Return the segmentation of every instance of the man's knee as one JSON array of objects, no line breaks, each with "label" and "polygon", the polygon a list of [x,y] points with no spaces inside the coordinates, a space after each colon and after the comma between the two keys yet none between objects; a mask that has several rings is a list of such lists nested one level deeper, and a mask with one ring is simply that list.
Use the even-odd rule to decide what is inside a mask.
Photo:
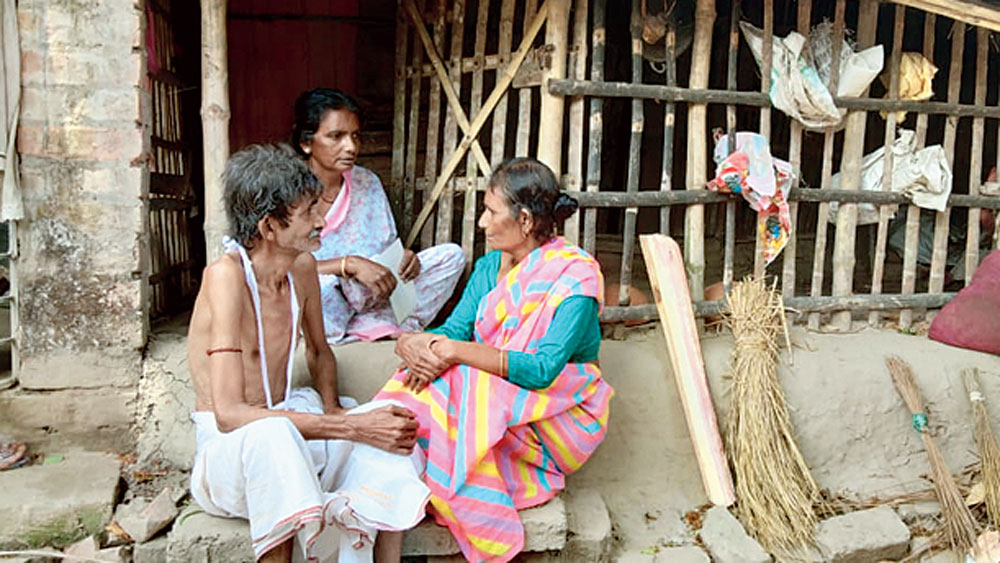
[{"label": "man's knee", "polygon": [[288,448],[302,449],[306,448],[306,442],[289,418],[282,416],[264,417],[248,424],[244,428],[244,443],[248,451],[261,450],[269,456]]},{"label": "man's knee", "polygon": [[463,249],[458,245],[454,243],[445,243],[434,247],[440,254],[440,262],[442,266],[449,271],[459,271],[463,269],[465,264],[465,255]]}]

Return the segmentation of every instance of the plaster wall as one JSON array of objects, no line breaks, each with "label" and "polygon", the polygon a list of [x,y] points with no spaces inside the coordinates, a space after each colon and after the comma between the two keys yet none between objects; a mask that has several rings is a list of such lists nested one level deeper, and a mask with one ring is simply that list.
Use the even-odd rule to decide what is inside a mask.
[{"label": "plaster wall", "polygon": [[[22,67],[22,102],[18,143],[26,215],[20,230],[21,319],[22,323],[20,393],[36,393],[86,387],[96,401],[112,400],[118,405],[126,405],[134,394],[141,367],[141,351],[147,338],[146,291],[146,241],[149,135],[143,124],[149,122],[149,96],[143,87],[145,80],[142,4],[127,0],[69,0],[58,2],[19,0],[18,11]],[[87,432],[88,417],[81,417],[79,431]]]}]

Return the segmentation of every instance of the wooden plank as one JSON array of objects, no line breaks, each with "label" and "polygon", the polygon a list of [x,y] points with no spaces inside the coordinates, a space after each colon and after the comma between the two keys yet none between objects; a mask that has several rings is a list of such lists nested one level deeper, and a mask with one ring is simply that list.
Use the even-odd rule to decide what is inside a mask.
[{"label": "wooden plank", "polygon": [[[585,103],[583,96],[573,96],[568,100],[569,132],[567,159],[567,173],[570,179],[569,185],[564,185],[563,190],[578,191],[583,187],[583,154]],[[587,68],[587,48],[589,0],[576,0],[573,15],[573,40],[568,63],[568,73],[575,79],[582,80],[586,78]],[[580,244],[580,213],[575,213],[564,222],[563,232],[566,238],[576,244]]]},{"label": "wooden plank", "polygon": [[[417,155],[420,133],[422,78],[417,74],[410,78],[409,118],[405,162],[405,183],[403,199],[402,223],[399,224],[399,231],[403,232],[409,229],[417,194]],[[427,175],[427,167],[436,164],[437,117],[440,104],[440,97],[436,106],[430,100],[428,104],[429,115],[426,136],[425,159],[424,169]],[[417,67],[422,63],[423,51],[418,35],[412,33],[412,66]],[[409,25],[404,17],[403,0],[399,0],[399,9],[400,25],[405,27]],[[432,149],[436,152],[433,160],[429,154]],[[419,1],[424,5],[424,0]]]},{"label": "wooden plank", "polygon": [[[798,226],[797,218],[798,212],[798,202],[789,202],[790,221],[792,226],[792,234],[783,252],[783,263],[781,279],[783,298],[795,296]],[[797,120],[791,120],[790,127],[789,152],[789,159],[793,173],[791,189],[795,190],[799,187],[801,178],[801,156],[803,127]],[[811,24],[811,2],[799,2],[797,13],[797,31],[805,37],[809,35]]]},{"label": "wooden plank", "polygon": [[[531,133],[531,124],[532,88],[523,88],[519,90],[518,117],[516,135],[515,155],[519,157],[524,157],[528,156]],[[525,0],[524,17],[524,25],[525,35],[527,35],[529,23],[536,14],[537,0]]]},{"label": "wooden plank", "polygon": [[[695,9],[695,26],[692,50],[692,62],[689,81],[689,89],[707,89],[710,68],[712,36],[716,14],[714,0],[698,0]],[[707,181],[706,173],[707,167],[707,108],[705,104],[692,104],[688,110],[687,176],[686,183],[689,189],[703,189]],[[691,293],[695,299],[701,299],[704,293],[704,208],[700,205],[692,205],[685,210],[685,222],[684,253]]]},{"label": "wooden plank", "polygon": [[[908,205],[905,231],[901,291],[903,295],[914,294],[916,285],[916,271],[918,251],[920,216],[921,212],[920,208],[914,205]],[[936,17],[930,13],[925,14],[923,41],[923,56],[929,60],[933,60],[936,23]],[[924,114],[918,114],[916,124],[916,140],[918,150],[925,147],[928,117]],[[905,309],[900,312],[900,327],[907,330],[912,324],[914,311],[910,309]]]},{"label": "wooden plank", "polygon": [[1000,11],[995,4],[980,0],[890,0],[898,4],[902,4],[947,17],[975,26],[983,27],[1000,33]]},{"label": "wooden plank", "polygon": [[[818,208],[810,291],[812,297],[822,296],[827,245],[827,237],[829,229],[829,205],[821,203]],[[824,143],[821,176],[821,189],[826,190],[830,188],[832,176],[834,136],[834,131],[827,131],[824,135]],[[835,10],[833,56],[833,60],[840,60],[843,42],[845,23],[845,0],[838,0]],[[830,90],[836,92],[839,84],[839,65],[833,65],[831,69]],[[817,312],[808,317],[808,327],[812,330],[818,330],[822,319]]]},{"label": "wooden plank", "polygon": [[724,451],[702,357],[697,326],[691,302],[691,296],[687,290],[685,266],[679,247],[671,238],[660,234],[640,236],[640,242],[669,354],[706,495],[711,502],[718,506],[728,506],[735,502],[733,483]]},{"label": "wooden plank", "polygon": [[[835,236],[832,279],[833,283],[832,292],[834,296],[845,296],[852,294],[855,262],[855,248],[857,220],[857,207],[853,204],[843,204],[838,209]],[[867,113],[862,111],[852,111],[847,114],[844,138],[848,141],[844,143],[841,168],[841,188],[847,190],[860,190],[861,166],[863,156]],[[859,51],[874,45],[878,16],[878,0],[862,0],[859,12],[857,37]],[[851,326],[851,312],[841,312],[832,314],[831,324],[834,328],[847,331]],[[867,87],[861,96],[867,95]]]},{"label": "wooden plank", "polygon": [[[586,191],[592,193],[599,191],[601,178],[601,156],[603,136],[603,100],[598,97],[592,97],[589,106],[589,132]],[[599,82],[603,81],[604,75],[605,47],[606,31],[605,27],[606,9],[606,0],[594,0],[592,32],[591,36],[592,46],[590,77],[592,81]],[[587,209],[584,214],[584,249],[596,257],[596,225],[597,213],[596,209]]]},{"label": "wooden plank", "polygon": [[204,182],[206,263],[211,263],[221,255],[221,241],[228,228],[223,202],[223,172],[230,153],[229,140],[230,109],[229,105],[226,24],[226,0],[201,0],[202,44],[202,97],[201,110],[203,137]]},{"label": "wooden plank", "polygon": [[[449,49],[448,78],[441,77],[442,87],[445,94],[449,109],[446,113],[442,145],[442,159],[447,162],[455,150],[457,139],[457,120],[459,112],[465,114],[460,102],[462,81],[460,62],[463,54],[464,26],[466,5],[464,0],[454,0],[451,11],[450,26],[451,43]],[[450,183],[438,199],[435,238],[436,245],[451,242],[454,199],[454,183]],[[419,21],[414,21],[418,32],[423,24]],[[411,17],[419,17],[414,8],[410,11]],[[428,50],[428,54],[433,61],[436,55]],[[441,61],[445,58],[442,54]],[[426,40],[425,45],[430,43]]]},{"label": "wooden plank", "polygon": [[[638,193],[641,170],[642,146],[642,137],[644,126],[644,102],[640,99],[633,99],[631,106],[631,121],[626,188],[627,193]],[[638,207],[627,207],[625,211],[623,230],[621,266],[620,270],[618,304],[626,306],[629,302],[631,283],[632,263],[635,244],[635,233]],[[641,83],[645,63],[642,56],[643,41],[641,36],[642,28],[640,9],[640,0],[632,0],[630,28],[631,36],[631,78],[634,83]]]},{"label": "wooden plank", "polygon": [[[403,204],[404,182],[406,170],[406,144],[408,140],[406,136],[406,97],[407,85],[406,70],[407,44],[409,27],[406,23],[402,10],[397,8],[394,81],[394,113],[393,117],[391,183],[389,190],[390,200],[397,224],[401,229],[405,229],[403,222],[406,215]],[[419,80],[417,92],[419,97]]]},{"label": "wooden plank", "polygon": [[[922,294],[900,295],[887,294],[877,295],[864,294],[840,297],[836,296],[822,296],[818,297],[800,296],[790,298],[783,303],[787,311],[798,313],[828,313],[845,310],[866,312],[875,309],[885,311],[892,311],[907,308],[940,308],[955,297],[956,293]],[[659,316],[656,305],[640,305],[627,307],[605,307],[600,314],[601,323],[657,320]],[[719,314],[725,311],[725,301],[698,301],[693,303],[694,315],[700,317]]]},{"label": "wooden plank", "polygon": [[[761,92],[765,94],[769,93],[771,85],[771,80],[773,40],[773,0],[764,0],[763,43],[761,66]],[[763,245],[759,236],[755,236],[754,267],[753,271],[756,278],[764,275],[766,265],[763,256]],[[765,106],[760,109],[759,122],[759,131],[770,143],[771,135],[771,106]]]},{"label": "wooden plank", "polygon": [[[541,89],[540,98],[537,158],[554,172],[557,178],[562,178],[562,152],[565,105],[565,97],[548,92],[547,89]],[[545,34],[546,47],[550,49],[550,66],[543,74],[542,83],[551,80],[557,80],[566,78],[566,64],[568,40],[569,13],[572,0],[548,0],[548,15]]]},{"label": "wooden plank", "polygon": [[[971,207],[968,212],[965,260],[964,282],[967,286],[979,264],[980,254],[979,246],[980,238],[980,209]],[[982,181],[984,125],[983,118],[974,118],[972,126],[972,142],[969,179],[969,195],[979,195]],[[986,83],[988,72],[988,55],[990,35],[986,28],[977,28],[977,35],[975,101],[977,105],[986,103]]]},{"label": "wooden plank", "polygon": [[[675,104],[667,101],[664,105],[663,148],[660,190],[665,192],[672,190],[674,160],[673,159],[676,113]],[[670,87],[676,86],[676,33],[675,26],[671,25],[667,29],[665,40],[665,53],[666,59],[664,64],[665,86]],[[670,220],[671,210],[663,207],[660,211],[660,233],[670,236]]]},{"label": "wooden plank", "polygon": [[[880,294],[882,290],[888,235],[888,223],[896,208],[892,206],[880,206],[873,268],[871,294]],[[891,100],[899,97],[900,69],[906,7],[896,5],[894,9],[893,42],[890,64],[890,79],[888,96]],[[884,139],[882,190],[892,191],[894,156],[892,149],[896,136],[896,112],[887,112]],[[869,315],[869,325],[877,325],[881,318],[880,312],[872,311]]]},{"label": "wooden plank", "polygon": [[[950,207],[943,212],[936,212],[935,217],[935,223],[932,258],[928,288],[928,293],[938,293],[943,290],[944,284],[948,242],[950,226]],[[951,57],[947,96],[948,101],[953,103],[958,101],[960,95],[965,37],[965,23],[957,22],[953,25],[951,37]],[[959,117],[955,116],[948,116],[945,121],[943,146],[949,166],[954,170],[954,150]],[[934,312],[928,312],[928,320],[933,318]]]},{"label": "wooden plank", "polygon": [[429,198],[425,202],[407,238],[406,246],[410,246],[416,237],[416,229],[421,228],[433,209],[435,203],[465,152],[470,146],[504,92],[510,85],[518,69],[524,60],[530,47],[546,19],[548,5],[546,2],[537,12],[518,50],[504,74],[498,81],[491,94],[478,114],[470,125],[470,131],[465,135],[458,148],[442,169],[441,174],[437,179]]}]

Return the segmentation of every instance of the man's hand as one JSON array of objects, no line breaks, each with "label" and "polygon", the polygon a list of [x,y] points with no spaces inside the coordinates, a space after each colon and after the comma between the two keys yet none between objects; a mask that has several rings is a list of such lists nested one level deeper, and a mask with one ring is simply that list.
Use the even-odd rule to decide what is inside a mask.
[{"label": "man's hand", "polygon": [[349,259],[349,266],[348,273],[372,292],[376,302],[384,302],[396,287],[396,279],[393,273],[387,268],[375,262],[359,256],[352,255]]},{"label": "man's hand", "polygon": [[414,279],[421,273],[421,264],[417,256],[412,250],[406,249],[404,252],[399,269],[399,274],[401,279],[406,282],[412,281]]},{"label": "man's hand", "polygon": [[362,414],[350,415],[350,419],[356,419],[357,437],[358,441],[395,454],[407,455],[411,453],[416,442],[418,423],[414,414],[405,408],[394,405],[390,405]]},{"label": "man's hand", "polygon": [[431,349],[431,340],[439,340],[445,337],[429,333],[405,333],[398,338],[396,343],[395,352],[403,361],[404,366],[409,369],[410,373],[406,385],[415,391],[419,391],[428,384],[433,381],[451,365],[436,354]]}]

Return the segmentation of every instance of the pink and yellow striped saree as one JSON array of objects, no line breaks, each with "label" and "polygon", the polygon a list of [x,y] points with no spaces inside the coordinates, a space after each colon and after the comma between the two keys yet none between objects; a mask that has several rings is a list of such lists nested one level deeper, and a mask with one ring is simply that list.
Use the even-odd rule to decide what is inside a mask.
[{"label": "pink and yellow striped saree", "polygon": [[[420,424],[417,440],[427,453],[427,483],[431,491],[431,511],[439,524],[448,526],[469,561],[508,561],[524,548],[524,530],[516,511],[544,503],[565,487],[565,476],[579,469],[604,438],[612,389],[602,378],[597,362],[567,364],[548,389],[527,390],[494,375],[465,365],[455,365],[418,395],[404,388],[405,372],[397,372],[376,397],[400,401],[417,414]],[[531,252],[480,301],[475,328],[476,341],[502,349],[535,353],[538,340],[545,334],[560,303],[570,296],[583,295],[602,300],[603,280],[597,262],[581,249],[558,237]]]}]

